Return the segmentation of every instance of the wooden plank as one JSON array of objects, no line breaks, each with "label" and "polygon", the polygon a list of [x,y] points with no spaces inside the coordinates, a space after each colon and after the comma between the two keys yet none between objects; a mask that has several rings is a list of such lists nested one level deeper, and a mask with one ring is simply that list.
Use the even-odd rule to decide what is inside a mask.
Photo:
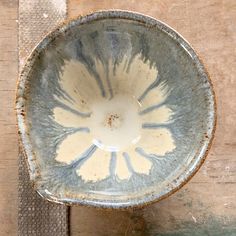
[{"label": "wooden plank", "polygon": [[0,230],[0,235],[4,236],[9,235],[16,235],[17,231],[17,170],[18,172],[17,163],[17,159],[18,149],[17,145],[16,124],[13,106],[14,108],[14,101],[16,82],[18,64],[17,59],[17,0],[1,0],[0,3],[0,74]]},{"label": "wooden plank", "polygon": [[191,181],[182,189],[167,199],[141,210],[112,212],[81,207],[73,207],[71,220],[72,230],[72,235],[90,236],[111,235],[224,235],[236,235],[236,153],[236,82],[235,78],[236,70],[235,56],[236,34],[236,2],[232,0],[215,0],[207,1],[203,0],[197,1],[192,0],[176,1],[149,0],[145,1],[132,0],[128,1],[102,0],[98,1],[88,0],[69,0],[69,17],[86,14],[92,11],[106,9],[124,9],[136,11],[153,16],[165,22],[182,34],[194,47],[207,67],[213,82],[217,98],[218,108],[218,123],[216,135],[212,148],[204,165]]}]

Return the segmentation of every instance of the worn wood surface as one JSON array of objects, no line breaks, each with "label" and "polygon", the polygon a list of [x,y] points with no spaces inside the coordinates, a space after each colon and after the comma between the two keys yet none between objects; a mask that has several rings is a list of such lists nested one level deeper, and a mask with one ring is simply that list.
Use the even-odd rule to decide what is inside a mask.
[{"label": "worn wood surface", "polygon": [[[182,236],[189,235],[236,236],[236,97],[236,46],[236,0],[201,0],[197,1],[191,0],[176,1],[170,0],[148,0],[144,1],[134,0],[95,0],[69,0],[69,18],[96,10],[114,8],[138,11],[155,17],[165,22],[174,28],[186,38],[194,47],[207,67],[213,82],[217,98],[218,110],[218,122],[216,136],[211,150],[206,161],[200,170],[185,187],[167,199],[141,210],[129,211],[104,211],[81,207],[73,207],[71,214],[71,227],[72,236],[113,236],[125,235],[148,236],[161,235],[165,236],[176,235]],[[16,235],[17,229],[17,136],[15,126],[15,118],[13,109],[14,103],[15,84],[17,76],[17,14],[18,4],[17,0],[0,0],[0,236],[11,235]]]},{"label": "worn wood surface", "polygon": [[17,180],[18,176],[17,159],[18,149],[17,145],[16,124],[14,112],[13,108],[14,106],[15,87],[17,75],[17,21],[17,7],[18,5],[17,0],[0,0],[0,236],[12,235],[16,235],[17,227]]},{"label": "worn wood surface", "polygon": [[200,56],[207,67],[213,82],[218,101],[218,123],[216,135],[213,146],[205,163],[201,169],[189,183],[181,190],[167,199],[141,210],[120,212],[109,212],[79,207],[72,207],[72,235],[76,236],[135,235],[141,236],[158,235],[202,235],[223,236],[236,235],[236,97],[236,0],[202,0],[198,1],[192,0],[175,1],[171,0],[148,0],[144,1],[134,0],[106,0],[95,1],[89,0],[69,0],[69,17],[74,17],[88,13],[95,10],[114,8],[138,11],[155,17],[165,22],[182,34],[192,45]]}]

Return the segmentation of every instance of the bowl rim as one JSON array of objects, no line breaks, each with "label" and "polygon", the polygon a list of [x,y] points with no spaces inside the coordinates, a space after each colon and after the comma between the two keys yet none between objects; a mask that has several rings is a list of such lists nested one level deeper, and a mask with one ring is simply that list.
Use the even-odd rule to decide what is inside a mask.
[{"label": "bowl rim", "polygon": [[[38,194],[47,200],[56,203],[68,205],[82,205],[103,208],[123,209],[133,207],[142,207],[161,200],[171,195],[184,186],[196,173],[204,162],[212,144],[216,128],[217,117],[216,102],[216,97],[212,82],[208,72],[202,61],[193,48],[186,39],[167,24],[148,15],[133,11],[117,10],[111,9],[113,10],[102,10],[91,13],[84,16],[80,16],[67,20],[60,24],[43,37],[43,38],[33,49],[26,59],[23,67],[19,74],[17,84],[15,102],[15,108],[17,120],[17,125],[19,140],[19,145],[27,164],[29,176],[34,188]],[[123,202],[115,202],[103,200],[87,200],[83,198],[74,200],[66,198],[62,199],[52,195],[46,191],[38,187],[37,180],[40,176],[40,172],[37,166],[36,159],[36,155],[33,150],[30,140],[28,129],[25,120],[25,105],[27,98],[27,91],[30,89],[26,86],[29,79],[29,74],[36,58],[55,38],[65,32],[72,27],[104,19],[122,19],[140,22],[146,26],[158,29],[165,33],[169,36],[189,53],[198,70],[201,77],[206,77],[209,84],[209,96],[212,100],[213,109],[208,111],[212,116],[211,122],[208,122],[209,133],[208,138],[203,141],[199,149],[199,154],[193,158],[186,168],[182,171],[175,184],[166,188],[164,192],[155,192],[152,194],[144,195],[141,197],[134,198],[130,201]],[[192,166],[191,170],[188,169]]]}]

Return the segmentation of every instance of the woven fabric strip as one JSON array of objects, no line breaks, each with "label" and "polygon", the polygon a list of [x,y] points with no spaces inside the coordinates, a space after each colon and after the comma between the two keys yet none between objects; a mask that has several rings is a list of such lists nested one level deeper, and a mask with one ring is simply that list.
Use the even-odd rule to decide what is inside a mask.
[{"label": "woven fabric strip", "polygon": [[[18,236],[69,236],[69,207],[49,202],[41,198],[34,190],[29,178],[26,162],[21,151],[19,152],[19,178],[18,211]],[[26,57],[28,56],[31,51],[44,36],[66,18],[66,0],[19,0],[19,69],[21,69]]]}]

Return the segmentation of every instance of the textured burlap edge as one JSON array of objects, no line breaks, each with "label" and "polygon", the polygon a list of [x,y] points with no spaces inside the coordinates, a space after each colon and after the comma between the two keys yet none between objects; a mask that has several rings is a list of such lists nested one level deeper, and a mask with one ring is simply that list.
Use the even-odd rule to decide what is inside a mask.
[{"label": "textured burlap edge", "polygon": [[[19,168],[18,201],[18,235],[21,236],[69,236],[69,207],[49,202],[40,197],[33,188],[32,184],[29,179],[26,160],[21,150],[19,150]],[[26,58],[32,50],[42,38],[46,34],[49,32],[65,19],[67,15],[67,5],[66,0],[19,0],[19,49],[19,71],[21,70]]]}]

